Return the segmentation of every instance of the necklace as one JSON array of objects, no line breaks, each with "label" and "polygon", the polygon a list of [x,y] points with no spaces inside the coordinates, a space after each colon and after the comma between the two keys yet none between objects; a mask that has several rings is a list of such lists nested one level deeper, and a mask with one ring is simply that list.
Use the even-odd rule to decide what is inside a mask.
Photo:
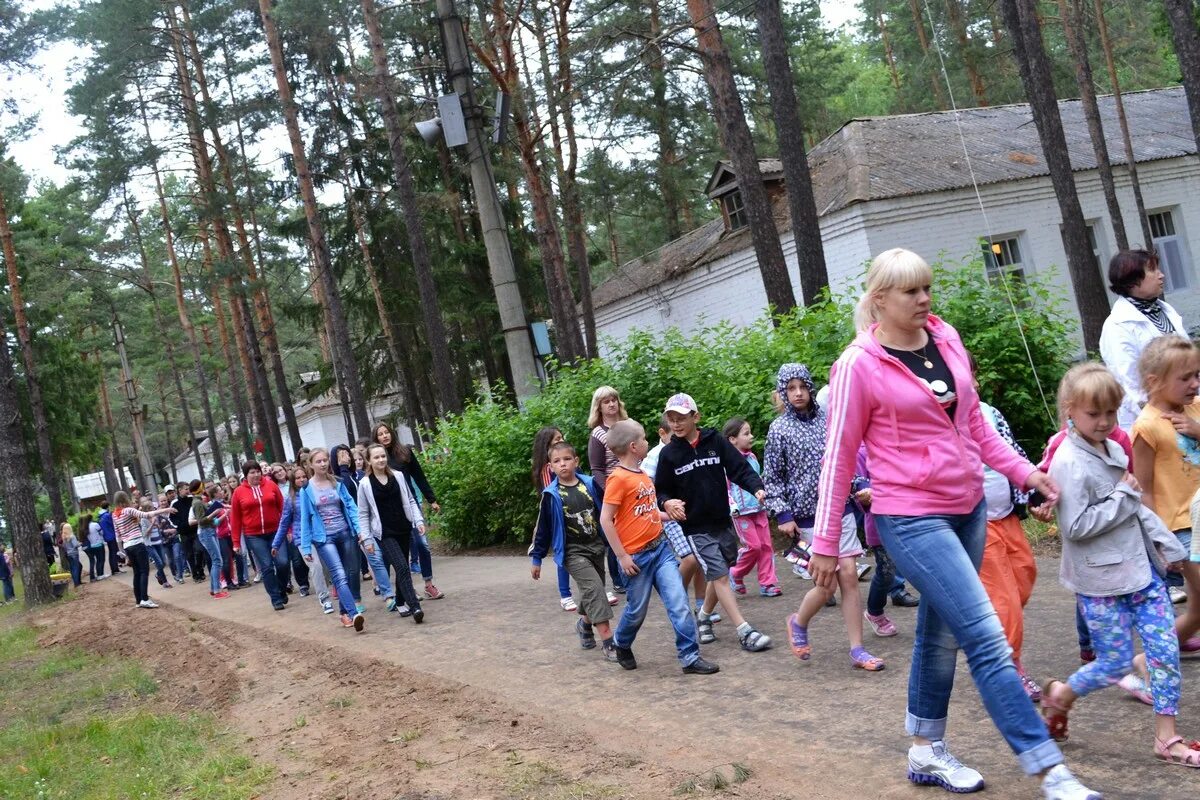
[{"label": "necklace", "polygon": [[923,364],[926,369],[933,369],[933,363],[929,358],[926,351],[932,338],[927,338],[926,343],[920,348],[911,350],[900,348],[891,348],[901,352],[905,352],[917,356],[923,360]]}]

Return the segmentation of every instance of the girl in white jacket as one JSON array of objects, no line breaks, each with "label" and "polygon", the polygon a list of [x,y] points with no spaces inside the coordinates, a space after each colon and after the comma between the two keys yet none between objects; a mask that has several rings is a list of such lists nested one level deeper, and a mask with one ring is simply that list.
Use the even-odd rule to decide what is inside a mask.
[{"label": "girl in white jacket", "polygon": [[421,624],[425,615],[412,584],[409,563],[413,526],[423,535],[425,528],[420,505],[413,496],[403,476],[389,467],[387,450],[381,445],[373,444],[368,449],[368,471],[358,484],[357,499],[360,529],[364,536],[368,531],[382,551],[385,560],[395,571],[397,590],[408,611],[401,609],[401,616],[411,615],[415,623]]},{"label": "girl in white jacket", "polygon": [[1071,369],[1060,384],[1059,405],[1070,431],[1051,465],[1051,475],[1062,489],[1056,510],[1062,539],[1061,582],[1074,592],[1094,643],[1097,659],[1079,668],[1065,681],[1051,680],[1044,689],[1041,705],[1052,736],[1060,742],[1067,738],[1068,713],[1077,698],[1113,684],[1129,671],[1134,657],[1133,630],[1141,637],[1147,658],[1155,713],[1155,754],[1171,765],[1200,768],[1200,751],[1191,750],[1175,729],[1181,685],[1178,641],[1174,629],[1174,615],[1163,578],[1166,569],[1178,569],[1188,553],[1157,516],[1142,504],[1139,483],[1129,471],[1129,460],[1122,448],[1109,439],[1124,392],[1113,374],[1098,363],[1084,363]]}]

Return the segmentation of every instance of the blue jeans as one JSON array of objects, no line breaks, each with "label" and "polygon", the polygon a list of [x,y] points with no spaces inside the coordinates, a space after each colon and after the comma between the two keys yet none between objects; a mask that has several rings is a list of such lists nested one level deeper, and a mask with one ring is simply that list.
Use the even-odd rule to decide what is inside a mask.
[{"label": "blue jeans", "polygon": [[560,594],[560,598],[566,599],[572,596],[570,585],[570,577],[568,572],[563,566],[557,566],[558,589]]},{"label": "blue jeans", "polygon": [[178,582],[182,582],[184,575],[184,571],[187,563],[184,552],[183,545],[180,539],[176,538],[168,547],[172,575]]},{"label": "blue jeans", "polygon": [[76,553],[68,557],[70,575],[74,586],[80,586],[82,581],[82,566],[78,550]]},{"label": "blue jeans", "polygon": [[363,549],[361,554],[373,575],[381,597],[388,598],[395,598],[395,591],[389,578],[388,569],[382,556],[381,541],[374,539],[369,540],[373,545],[372,550],[369,554]]},{"label": "blue jeans", "polygon": [[272,535],[243,536],[243,541],[247,549],[252,555],[261,575],[262,583],[274,606],[285,604],[283,588],[279,581],[270,552]]},{"label": "blue jeans", "polygon": [[608,549],[607,554],[607,565],[612,581],[614,587],[627,589],[631,579],[623,573],[612,549]]},{"label": "blue jeans", "polygon": [[412,541],[410,557],[415,565],[419,564],[420,572],[426,582],[433,581],[431,553],[426,536],[419,533],[415,525],[412,530]]},{"label": "blue jeans", "polygon": [[657,546],[631,555],[640,572],[636,576],[627,576],[626,606],[614,634],[614,645],[629,649],[645,619],[652,590],[657,591],[665,607],[675,634],[678,657],[682,666],[688,666],[699,658],[698,632],[674,553],[665,539]]},{"label": "blue jeans", "polygon": [[164,570],[167,558],[164,545],[160,543],[148,545],[148,554],[156,569],[156,579],[160,586],[167,584],[167,580]]},{"label": "blue jeans", "polygon": [[1063,761],[1059,747],[1050,739],[1045,724],[1025,692],[999,620],[978,576],[986,537],[986,505],[982,502],[968,514],[915,517],[876,515],[880,538],[896,566],[921,593],[908,689],[907,734],[935,740],[943,740],[959,645],[965,650],[971,674],[990,717],[1029,775],[1037,774]]},{"label": "blue jeans", "polygon": [[[331,581],[337,594],[339,606],[342,613],[353,617],[357,612],[351,586],[349,584],[349,576],[353,575],[357,583],[358,576],[357,543],[353,535],[348,530],[332,535],[328,535],[325,542],[312,544],[312,548],[316,551],[321,561],[330,574]],[[347,568],[347,553],[352,557]]]},{"label": "blue jeans", "polygon": [[13,579],[11,576],[6,578],[0,579],[0,585],[2,585],[3,591],[3,598],[4,602],[9,602],[15,600],[15,593]]},{"label": "blue jeans", "polygon": [[198,538],[201,545],[208,554],[211,562],[211,567],[209,571],[210,585],[210,593],[215,594],[220,591],[220,582],[223,563],[220,545],[217,539],[214,528],[198,528]]}]

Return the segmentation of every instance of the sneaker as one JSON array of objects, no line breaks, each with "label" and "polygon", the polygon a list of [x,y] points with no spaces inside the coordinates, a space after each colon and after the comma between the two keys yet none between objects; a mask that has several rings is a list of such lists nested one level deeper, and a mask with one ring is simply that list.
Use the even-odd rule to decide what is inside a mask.
[{"label": "sneaker", "polygon": [[611,663],[617,663],[618,659],[616,649],[611,638],[602,642],[601,646],[603,659]]},{"label": "sneaker", "polygon": [[618,597],[611,591],[606,591],[606,597],[608,601],[610,606],[616,606],[619,602]]},{"label": "sneaker", "polygon": [[398,608],[397,603],[395,597],[389,597],[386,602],[385,607],[388,612],[393,612]]},{"label": "sneaker", "polygon": [[591,625],[585,622],[582,617],[577,620],[575,630],[579,637],[580,641],[580,645],[582,649],[594,649],[596,646],[596,639]]},{"label": "sneaker", "polygon": [[[183,577],[175,576],[174,579],[176,583],[181,585],[185,582]],[[108,577],[107,575],[102,575],[104,576],[99,576],[98,580],[102,580]]]},{"label": "sneaker", "polygon": [[1140,676],[1135,673],[1131,673],[1126,675],[1117,682],[1117,686],[1142,703],[1153,706],[1153,698],[1145,682]]},{"label": "sneaker", "polygon": [[365,605],[360,602],[355,602],[356,613],[361,614],[365,612]]},{"label": "sneaker", "polygon": [[876,636],[883,638],[892,637],[898,635],[898,630],[892,621],[884,614],[877,615],[872,615],[868,612],[864,611],[863,617],[870,625]]},{"label": "sneaker", "polygon": [[432,600],[441,599],[445,597],[444,593],[431,583],[426,583],[424,591],[425,599]]},{"label": "sneaker", "polygon": [[150,609],[159,608],[158,604],[154,603],[152,600],[146,599],[138,603],[138,607]]},{"label": "sneaker", "polygon": [[1045,800],[1103,800],[1102,794],[1089,789],[1079,782],[1065,765],[1060,763],[1049,770],[1042,781],[1042,789]]},{"label": "sneaker", "polygon": [[348,614],[343,613],[340,617],[341,624],[345,627],[349,628],[354,626],[354,623]]},{"label": "sneaker", "polygon": [[1042,688],[1037,682],[1026,673],[1021,672],[1020,675],[1023,687],[1032,702],[1039,703],[1042,697]]},{"label": "sneaker", "polygon": [[1185,590],[1179,587],[1171,586],[1168,590],[1170,599],[1173,604],[1180,604],[1186,602],[1187,596]]},{"label": "sneaker", "polygon": [[398,607],[397,613],[401,618],[410,616],[415,612],[411,609],[405,604]]},{"label": "sneaker", "polygon": [[257,584],[261,582],[261,575],[259,574],[255,574],[252,582]]},{"label": "sneaker", "polygon": [[746,589],[744,583],[730,576],[729,581],[729,585],[736,594],[741,595],[746,595]]},{"label": "sneaker", "polygon": [[222,578],[219,582],[219,587],[222,591],[223,590],[228,588],[227,582],[223,579]]},{"label": "sneaker", "polygon": [[966,793],[978,791],[984,788],[984,781],[980,773],[963,765],[959,760],[949,753],[943,741],[936,741],[929,745],[913,745],[908,752],[908,767],[907,776],[910,781],[924,785],[937,785],[955,793]]},{"label": "sneaker", "polygon": [[703,658],[698,656],[696,660],[682,668],[683,674],[690,674],[707,675],[719,672],[719,666],[713,663],[707,661]]},{"label": "sneaker", "polygon": [[378,586],[374,586],[376,587],[373,587],[373,594],[378,597],[381,593],[380,589]]},{"label": "sneaker", "polygon": [[893,605],[899,607],[917,607],[920,599],[913,595],[906,590],[901,590],[891,594],[891,600]]},{"label": "sneaker", "polygon": [[637,669],[637,663],[630,648],[624,648],[616,646],[614,641],[614,648],[617,663],[625,670],[633,670]]},{"label": "sneaker", "polygon": [[[310,590],[308,586],[304,586],[299,589],[299,593],[301,597],[306,597],[310,595]],[[241,588],[240,587],[235,588]]]},{"label": "sneaker", "polygon": [[614,586],[614,591],[618,594],[625,594],[627,590],[625,586]]},{"label": "sneaker", "polygon": [[807,562],[796,562],[793,567],[792,571],[795,576],[803,580],[812,580],[811,574],[807,571]]},{"label": "sneaker", "polygon": [[420,574],[420,569],[419,562],[412,562],[410,565],[410,572],[413,574]]},{"label": "sneaker", "polygon": [[212,594],[214,599],[224,599],[229,597],[230,595],[228,591],[220,591]]},{"label": "sneaker", "polygon": [[368,572],[361,575],[361,579],[364,581],[372,581],[373,579],[372,575]]},{"label": "sneaker", "polygon": [[360,612],[353,617],[352,622],[354,628],[356,632],[361,632],[365,625],[365,616]]},{"label": "sneaker", "polygon": [[743,633],[739,631],[738,638],[739,643],[744,650],[751,652],[760,652],[769,649],[772,644],[770,637],[752,628]]},{"label": "sneaker", "polygon": [[857,579],[861,582],[867,579],[867,577],[873,567],[869,564],[860,562],[856,563]]},{"label": "sneaker", "polygon": [[[105,580],[112,576],[109,574],[105,574],[97,577],[97,581]],[[183,583],[183,579],[177,579],[179,583]]]},{"label": "sneaker", "polygon": [[330,614],[334,612],[334,607],[331,601],[326,600],[321,603],[324,614]]},{"label": "sneaker", "polygon": [[782,589],[777,585],[771,584],[766,586],[761,586],[759,592],[762,597],[777,597],[782,595]]},{"label": "sneaker", "polygon": [[285,604],[280,602],[276,602],[271,604],[275,611],[281,611],[285,609]]},{"label": "sneaker", "polygon": [[[576,602],[572,596],[560,598],[560,605],[563,611],[569,612],[573,612],[577,611],[578,607]],[[615,596],[611,599],[615,602]]]},{"label": "sneaker", "polygon": [[424,617],[424,612],[419,606],[411,611],[411,615],[415,624],[422,624]]}]

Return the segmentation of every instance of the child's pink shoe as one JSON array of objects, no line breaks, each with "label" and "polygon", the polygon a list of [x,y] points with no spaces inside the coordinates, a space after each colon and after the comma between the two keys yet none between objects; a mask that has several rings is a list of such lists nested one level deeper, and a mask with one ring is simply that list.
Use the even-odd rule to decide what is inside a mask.
[{"label": "child's pink shoe", "polygon": [[883,638],[897,636],[898,630],[892,621],[884,614],[876,616],[864,611],[864,618],[871,626],[876,636]]},{"label": "child's pink shoe", "polygon": [[782,595],[782,589],[777,585],[772,584],[760,587],[760,595],[766,597],[776,597]]},{"label": "child's pink shoe", "polygon": [[746,595],[746,589],[744,583],[732,577],[731,574],[729,581],[730,586],[737,595]]}]

